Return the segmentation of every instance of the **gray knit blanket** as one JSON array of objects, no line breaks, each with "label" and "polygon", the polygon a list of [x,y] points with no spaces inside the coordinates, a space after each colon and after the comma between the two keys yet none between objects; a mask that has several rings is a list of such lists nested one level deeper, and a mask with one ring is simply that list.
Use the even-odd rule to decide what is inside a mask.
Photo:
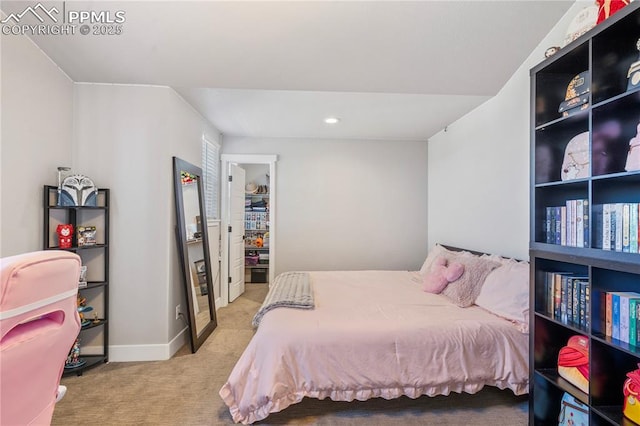
[{"label": "gray knit blanket", "polygon": [[258,327],[263,316],[272,309],[282,307],[302,309],[312,309],[315,307],[309,274],[306,272],[286,272],[277,276],[270,288],[266,297],[262,305],[252,320],[253,327]]}]

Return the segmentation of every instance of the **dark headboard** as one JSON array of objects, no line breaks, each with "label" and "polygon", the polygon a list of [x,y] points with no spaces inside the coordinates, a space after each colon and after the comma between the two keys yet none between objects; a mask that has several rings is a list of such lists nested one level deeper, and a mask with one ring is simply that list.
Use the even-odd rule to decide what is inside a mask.
[{"label": "dark headboard", "polygon": [[[478,255],[482,255],[486,254],[488,255],[492,255],[492,253],[486,253],[472,250],[468,249],[451,246],[443,244],[439,244],[443,247],[451,251],[466,251],[473,254]],[[505,259],[510,259],[509,257],[498,255],[499,256]]]}]

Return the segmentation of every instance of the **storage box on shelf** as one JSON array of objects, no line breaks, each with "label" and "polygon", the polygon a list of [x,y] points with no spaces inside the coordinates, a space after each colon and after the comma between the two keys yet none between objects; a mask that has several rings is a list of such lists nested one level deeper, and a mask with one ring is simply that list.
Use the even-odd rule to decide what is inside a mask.
[{"label": "storage box on shelf", "polygon": [[[86,280],[79,285],[79,301],[84,300],[83,304],[91,309],[81,309],[84,320],[79,336],[80,358],[81,365],[63,370],[65,375],[74,374],[80,375],[87,369],[108,361],[108,347],[109,331],[108,327],[109,293],[109,189],[98,189],[97,206],[57,206],[57,187],[45,185],[43,195],[44,218],[43,223],[43,249],[58,249],[72,251],[81,257],[83,266],[86,266]],[[70,224],[74,227],[71,236],[71,247],[61,248],[59,244],[56,229],[60,224]],[[95,244],[92,240],[85,243],[78,236],[78,228],[95,226]]]},{"label": "storage box on shelf", "polygon": [[[631,4],[531,70],[532,103],[531,110],[531,174],[530,257],[532,285],[530,408],[529,424],[557,424],[565,391],[588,406],[590,425],[630,425],[635,423],[623,416],[623,385],[629,372],[638,368],[640,361],[639,316],[630,310],[640,305],[640,256],[638,248],[638,212],[640,201],[640,171],[628,166],[627,161],[631,140],[637,136],[640,119],[640,86],[629,87],[627,73],[639,54],[636,44],[640,38],[640,3]],[[558,372],[558,355],[571,336],[585,335],[589,342],[588,365],[589,384],[585,392]],[[586,71],[591,82],[587,106],[563,115],[557,108],[568,98],[567,87],[572,79]],[[613,323],[607,329],[607,314]],[[581,156],[579,149],[584,149],[588,155]]]}]

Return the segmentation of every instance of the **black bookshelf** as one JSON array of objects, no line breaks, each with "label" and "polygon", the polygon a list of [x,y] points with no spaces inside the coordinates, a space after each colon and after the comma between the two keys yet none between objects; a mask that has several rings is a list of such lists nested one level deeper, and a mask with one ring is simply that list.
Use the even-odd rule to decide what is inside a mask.
[{"label": "black bookshelf", "polygon": [[[57,206],[57,187],[45,184],[43,194],[43,250],[63,250],[73,252],[79,255],[83,265],[87,266],[87,278],[86,285],[79,287],[79,295],[87,299],[87,305],[93,306],[93,311],[86,313],[86,323],[82,326],[79,334],[80,342],[80,359],[84,364],[74,368],[65,368],[63,375],[82,375],[84,371],[107,362],[109,358],[108,344],[109,340],[109,214],[110,189],[98,189],[97,206]],[[96,244],[78,246],[76,229],[80,226],[90,225],[96,226]],[[60,248],[56,233],[57,224],[72,224],[74,229],[71,248]],[[87,340],[91,342],[91,353],[83,353],[83,344]],[[93,316],[94,311],[98,317]]]},{"label": "black bookshelf", "polygon": [[[606,248],[602,241],[607,232],[600,211],[604,204],[637,205],[640,201],[640,171],[624,171],[630,138],[635,137],[640,118],[640,88],[627,90],[627,73],[631,64],[638,60],[637,42],[640,37],[640,3],[635,2],[624,8],[531,70],[531,117],[530,254],[531,276],[530,382],[529,425],[557,424],[562,395],[566,391],[589,407],[590,425],[628,425],[635,424],[623,416],[623,386],[627,372],[637,369],[640,361],[640,346],[611,337],[605,333],[601,298],[609,292],[640,292],[640,253]],[[586,277],[589,294],[588,305],[589,324],[585,326],[562,322],[549,312],[548,288],[545,279],[547,272],[572,273]],[[586,335],[589,341],[589,392],[585,393],[559,375],[557,369],[558,353],[570,337],[577,334]],[[566,216],[572,208],[569,201],[574,199],[586,200],[587,204],[582,217],[588,230],[579,246],[569,245],[570,236],[563,245],[549,239],[549,210],[563,206]],[[571,180],[562,180],[561,170],[567,144],[575,135],[589,132],[589,176]],[[583,71],[589,71],[590,82],[587,107],[564,116],[557,109],[565,97],[568,83]],[[570,222],[565,215],[560,224],[568,228]]]}]

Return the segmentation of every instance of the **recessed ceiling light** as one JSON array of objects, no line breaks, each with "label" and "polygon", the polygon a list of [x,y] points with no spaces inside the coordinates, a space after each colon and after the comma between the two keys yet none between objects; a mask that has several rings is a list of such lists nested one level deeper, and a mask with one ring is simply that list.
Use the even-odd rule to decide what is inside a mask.
[{"label": "recessed ceiling light", "polygon": [[339,118],[335,117],[328,117],[324,119],[324,122],[327,124],[337,124],[340,120]]}]

